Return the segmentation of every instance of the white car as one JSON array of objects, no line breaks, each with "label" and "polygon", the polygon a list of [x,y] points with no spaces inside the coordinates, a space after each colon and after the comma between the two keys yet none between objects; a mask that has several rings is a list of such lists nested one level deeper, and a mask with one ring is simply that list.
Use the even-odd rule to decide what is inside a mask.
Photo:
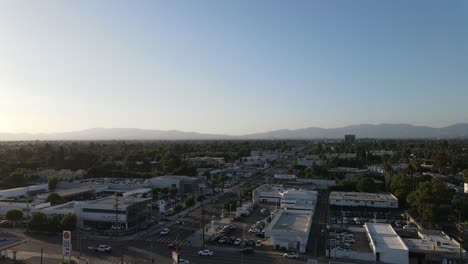
[{"label": "white car", "polygon": [[256,248],[257,247],[261,247],[262,246],[262,242],[259,240],[258,239],[255,243]]},{"label": "white car", "polygon": [[185,259],[179,258],[178,264],[190,264],[190,262],[189,261]]},{"label": "white car", "polygon": [[160,233],[160,235],[168,235],[170,232],[169,228],[164,228]]},{"label": "white car", "polygon": [[81,230],[86,231],[91,231],[92,229],[92,228],[88,226],[85,226],[81,227]]},{"label": "white car", "polygon": [[283,256],[283,257],[288,258],[297,259],[298,257],[297,253],[295,252],[286,252],[288,253],[284,253]]},{"label": "white car", "polygon": [[209,250],[205,249],[207,250],[202,250],[198,252],[198,255],[203,256],[213,256],[213,251]]},{"label": "white car", "polygon": [[234,245],[240,245],[242,241],[241,238],[238,238],[234,241]]},{"label": "white car", "polygon": [[104,245],[99,245],[95,247],[90,247],[88,248],[98,252],[110,252],[112,248],[110,247],[112,246]]}]

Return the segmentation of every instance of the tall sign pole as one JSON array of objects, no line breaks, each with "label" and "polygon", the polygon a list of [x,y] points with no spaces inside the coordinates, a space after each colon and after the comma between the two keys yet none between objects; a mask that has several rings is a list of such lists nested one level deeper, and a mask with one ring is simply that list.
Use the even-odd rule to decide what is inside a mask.
[{"label": "tall sign pole", "polygon": [[68,263],[72,262],[71,261],[71,253],[72,249],[71,236],[71,231],[63,231],[62,240],[62,255],[63,257],[68,259]]}]

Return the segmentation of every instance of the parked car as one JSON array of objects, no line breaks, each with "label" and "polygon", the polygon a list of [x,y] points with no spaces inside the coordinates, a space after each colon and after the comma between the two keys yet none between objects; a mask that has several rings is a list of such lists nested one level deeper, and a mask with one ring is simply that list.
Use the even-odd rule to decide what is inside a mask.
[{"label": "parked car", "polygon": [[170,233],[170,229],[168,228],[164,228],[160,233],[160,235],[168,235]]},{"label": "parked car", "polygon": [[261,247],[263,245],[262,242],[263,241],[257,240],[255,243],[255,247]]},{"label": "parked car", "polygon": [[202,250],[198,252],[198,255],[203,256],[213,256],[213,251],[206,249],[204,250]]},{"label": "parked car", "polygon": [[84,231],[91,231],[92,229],[92,228],[88,226],[85,226],[81,227],[81,230]]},{"label": "parked car", "polygon": [[242,241],[241,238],[238,238],[234,241],[234,245],[240,245]]},{"label": "parked car", "polygon": [[288,258],[296,259],[298,258],[298,254],[295,252],[286,252],[288,253],[284,253],[283,256],[283,257]]}]

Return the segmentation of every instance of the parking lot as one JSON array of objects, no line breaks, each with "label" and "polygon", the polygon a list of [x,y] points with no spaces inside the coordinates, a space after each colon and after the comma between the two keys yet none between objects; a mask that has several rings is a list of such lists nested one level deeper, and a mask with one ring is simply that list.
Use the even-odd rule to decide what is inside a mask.
[{"label": "parking lot", "polygon": [[218,221],[215,227],[213,237],[210,238],[210,243],[220,246],[244,248],[242,247],[263,247],[267,241],[267,240],[264,236],[263,230],[271,220],[270,215],[271,211],[274,207],[266,205],[262,205],[260,206],[251,206],[248,214],[246,211],[241,217],[235,220],[231,221],[228,215],[221,223]]}]

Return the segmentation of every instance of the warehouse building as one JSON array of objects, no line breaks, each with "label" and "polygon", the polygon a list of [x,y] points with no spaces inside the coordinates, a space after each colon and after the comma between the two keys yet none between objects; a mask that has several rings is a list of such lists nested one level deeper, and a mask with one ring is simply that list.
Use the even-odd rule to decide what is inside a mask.
[{"label": "warehouse building", "polygon": [[265,229],[265,236],[270,238],[272,245],[277,249],[295,250],[301,253],[305,253],[313,217],[313,212],[293,210],[279,210],[275,215],[270,224]]},{"label": "warehouse building", "polygon": [[389,193],[375,193],[353,192],[331,192],[329,196],[329,204],[332,206],[360,207],[385,208],[398,208],[398,200],[393,194]]},{"label": "warehouse building", "polygon": [[409,264],[409,252],[408,248],[404,242],[389,224],[365,223],[364,228],[365,226],[366,231],[369,241],[371,249],[375,257],[376,262],[386,263]]}]

